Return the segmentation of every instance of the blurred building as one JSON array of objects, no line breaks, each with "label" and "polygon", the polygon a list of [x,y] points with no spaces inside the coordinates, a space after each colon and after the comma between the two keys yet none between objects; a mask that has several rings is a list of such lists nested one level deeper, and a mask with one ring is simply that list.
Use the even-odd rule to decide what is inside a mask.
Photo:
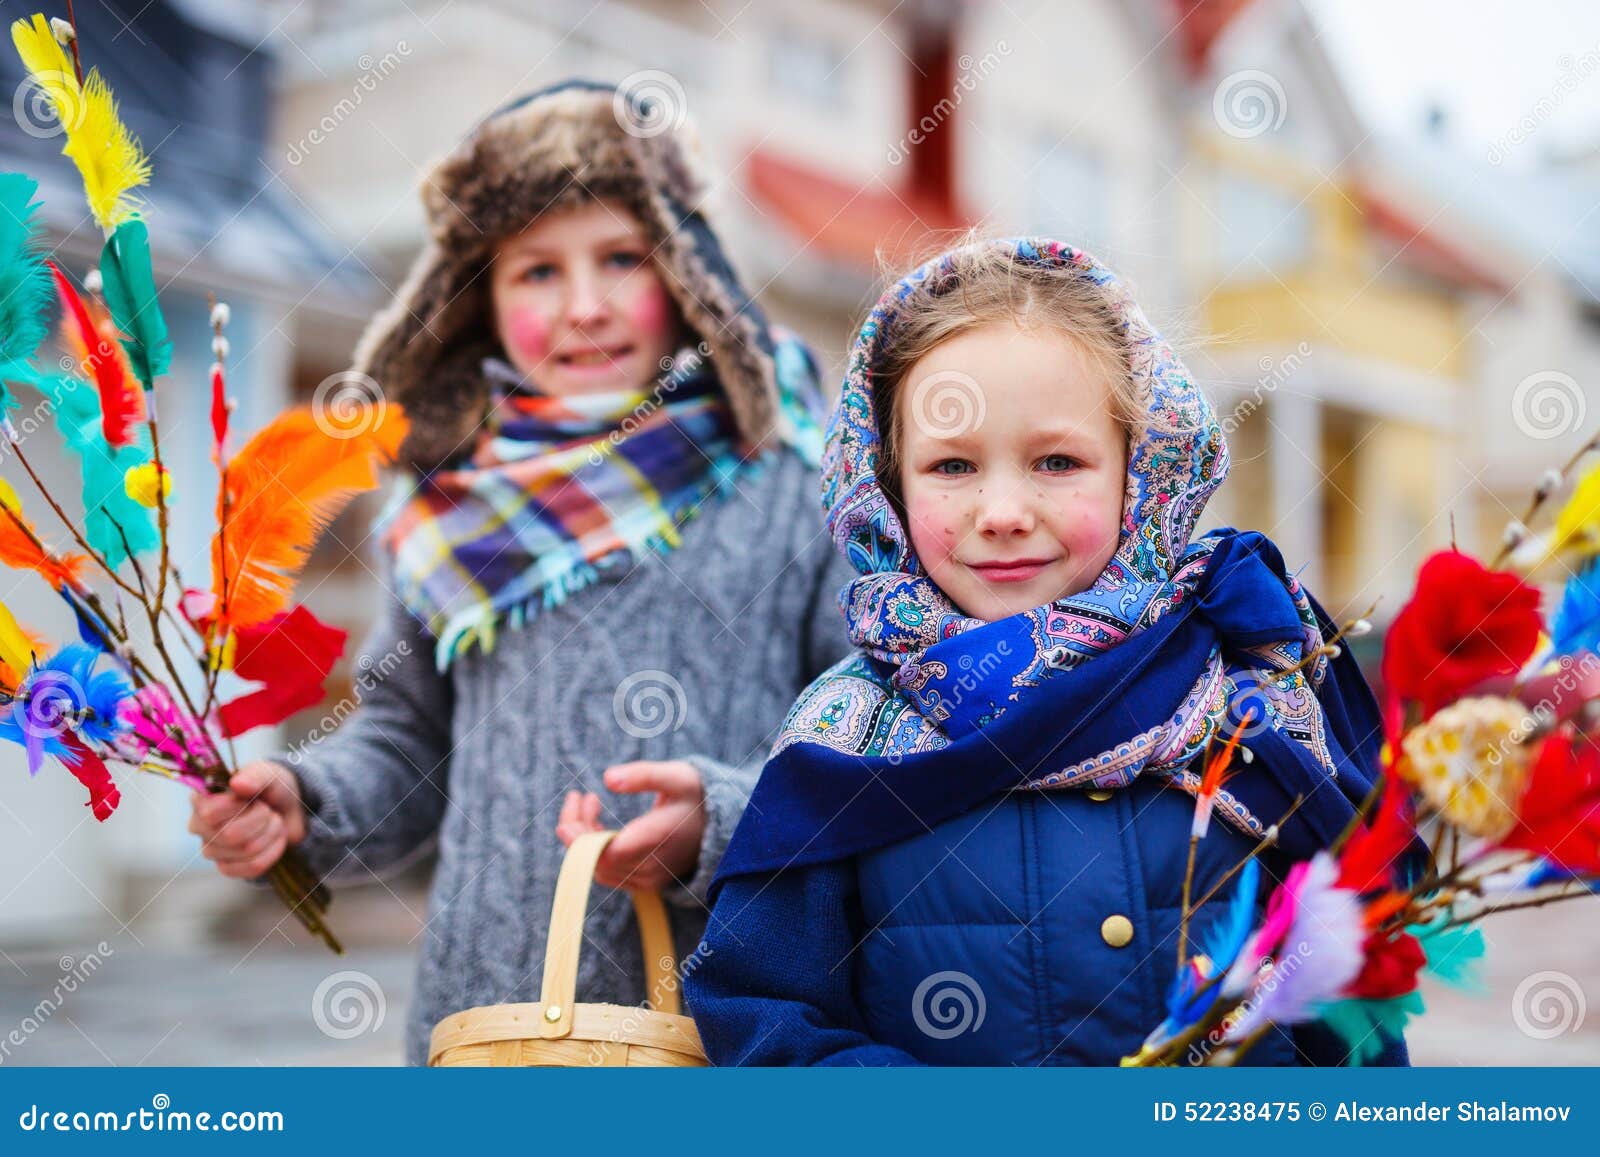
[{"label": "blurred building", "polygon": [[[1090,249],[1118,271],[1214,394],[1234,451],[1233,474],[1204,521],[1265,529],[1334,613],[1398,609],[1418,560],[1456,535],[1465,548],[1487,547],[1541,470],[1580,442],[1600,372],[1600,166],[1591,155],[1521,176],[1461,160],[1444,134],[1403,146],[1374,137],[1355,112],[1311,13],[1297,0],[904,0],[823,0],[803,6],[721,0],[553,0],[533,7],[502,0],[285,0],[230,6],[161,0],[134,17],[126,2],[83,12],[85,60],[102,65],[157,165],[150,219],[180,359],[163,393],[163,415],[181,414],[206,360],[205,292],[233,303],[234,382],[246,428],[343,369],[365,318],[396,286],[422,242],[420,174],[489,111],[522,92],[574,75],[634,82],[686,108],[698,124],[714,177],[709,209],[766,308],[811,339],[834,376],[884,277],[970,228],[1055,235]],[[129,793],[132,821],[84,832],[74,785],[34,783],[0,798],[0,878],[26,881],[0,904],[0,932],[59,913],[94,914],[132,861],[159,879],[192,856],[181,794],[158,782]],[[314,610],[359,634],[375,603],[365,541],[370,504],[343,519],[303,585]],[[6,163],[50,178],[51,225],[71,264],[83,266],[99,248],[56,147],[1,123]],[[195,438],[190,466],[204,478],[204,450]]]}]

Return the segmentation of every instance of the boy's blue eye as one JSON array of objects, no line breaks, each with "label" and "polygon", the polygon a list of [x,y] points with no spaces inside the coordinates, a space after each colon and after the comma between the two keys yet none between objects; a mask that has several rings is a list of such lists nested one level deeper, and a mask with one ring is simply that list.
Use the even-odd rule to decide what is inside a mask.
[{"label": "boy's blue eye", "polygon": [[1065,455],[1055,454],[1047,456],[1041,460],[1041,466],[1046,470],[1052,472],[1064,472],[1072,470],[1080,465],[1077,460]]},{"label": "boy's blue eye", "polygon": [[972,463],[964,460],[950,459],[935,463],[932,468],[933,473],[948,476],[954,476],[976,471]]}]

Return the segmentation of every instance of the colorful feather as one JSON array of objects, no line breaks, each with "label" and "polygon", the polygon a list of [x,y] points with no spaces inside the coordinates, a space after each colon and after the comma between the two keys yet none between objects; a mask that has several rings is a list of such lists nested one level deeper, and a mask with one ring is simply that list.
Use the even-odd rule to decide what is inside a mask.
[{"label": "colorful feather", "polygon": [[74,735],[68,733],[62,737],[66,752],[59,758],[68,769],[89,792],[90,797],[87,803],[97,821],[105,822],[120,803],[120,793],[104,763]]},{"label": "colorful feather", "polygon": [[93,387],[71,376],[51,375],[39,381],[39,388],[51,401],[56,424],[68,449],[79,458],[85,519],[82,532],[90,547],[101,554],[112,568],[119,567],[131,551],[141,555],[159,546],[159,535],[154,511],[133,501],[125,490],[126,471],[151,460],[142,429],[136,429],[134,443],[112,449],[104,438],[99,400]]},{"label": "colorful feather", "polygon": [[16,405],[3,384],[6,379],[33,380],[34,372],[28,364],[49,333],[50,276],[41,256],[42,231],[37,216],[39,206],[33,199],[38,183],[21,173],[0,173],[0,410]]},{"label": "colorful feather", "polygon": [[223,369],[220,363],[214,363],[211,368],[211,405],[210,414],[213,437],[213,457],[219,466],[224,465],[224,454],[228,425],[228,414]]},{"label": "colorful feather", "polygon": [[107,233],[132,217],[140,203],[132,190],[149,182],[150,162],[118,116],[114,96],[98,71],[92,70],[82,85],[43,15],[35,14],[30,21],[19,20],[12,25],[13,40],[35,83],[47,94],[67,138],[62,151],[78,168],[91,214]]},{"label": "colorful feather", "polygon": [[1200,954],[1190,960],[1180,972],[1168,994],[1168,1018],[1146,1043],[1153,1046],[1180,1033],[1204,1014],[1219,994],[1215,986],[1200,992],[1210,980],[1232,968],[1249,935],[1256,909],[1260,870],[1258,860],[1251,856],[1240,870],[1239,882],[1227,909],[1199,938]]},{"label": "colorful feather", "polygon": [[0,601],[0,664],[5,668],[9,686],[14,689],[21,683],[32,666],[35,653],[38,649],[36,638],[22,628],[4,603]]},{"label": "colorful feather", "polygon": [[1600,466],[1595,466],[1580,480],[1570,498],[1558,515],[1549,548],[1550,555],[1567,552],[1575,552],[1587,556],[1600,552]]},{"label": "colorful feather", "polygon": [[117,346],[105,336],[88,307],[56,264],[47,261],[63,308],[63,332],[79,364],[96,387],[101,404],[103,436],[112,448],[130,444],[132,425],[143,417],[142,394]]},{"label": "colorful feather", "polygon": [[34,571],[56,590],[66,587],[82,588],[82,571],[88,562],[87,556],[70,553],[58,556],[44,548],[35,529],[22,513],[19,499],[8,481],[0,480],[0,533],[0,563],[15,569]]},{"label": "colorful feather", "polygon": [[1355,1065],[1364,1064],[1376,1059],[1385,1045],[1385,1034],[1390,1041],[1401,1037],[1409,1021],[1425,1012],[1424,1000],[1420,993],[1413,992],[1397,997],[1377,1000],[1361,999],[1340,1000],[1324,1007],[1319,1018],[1344,1041],[1348,1050],[1345,1063]]},{"label": "colorful feather", "polygon": [[1484,991],[1486,987],[1481,974],[1481,965],[1487,948],[1481,928],[1471,925],[1448,926],[1448,918],[1439,918],[1431,925],[1412,924],[1409,929],[1422,946],[1427,958],[1426,972],[1442,982],[1467,991]]},{"label": "colorful feather", "polygon": [[122,343],[134,371],[146,390],[153,388],[155,379],[170,368],[172,346],[158,300],[146,227],[142,221],[136,218],[119,225],[106,242],[101,254],[102,291],[113,320],[123,336]]},{"label": "colorful feather", "polygon": [[306,607],[299,606],[258,626],[237,629],[233,671],[241,678],[263,684],[260,688],[219,707],[217,715],[222,735],[233,737],[260,726],[278,723],[300,710],[316,705],[323,697],[325,680],[344,650],[347,632],[321,623]]},{"label": "colorful feather", "polygon": [[[1292,869],[1282,888],[1292,894],[1291,916],[1278,943],[1272,968],[1255,974],[1238,1016],[1233,1019],[1224,1039],[1239,1042],[1265,1023],[1291,1025],[1312,1019],[1360,973],[1364,958],[1362,947],[1366,935],[1357,893],[1337,886],[1338,864],[1325,850]],[[1249,966],[1257,956],[1253,948],[1238,962]]]},{"label": "colorful feather", "polygon": [[1411,817],[1412,804],[1409,790],[1398,775],[1391,772],[1384,775],[1384,784],[1374,817],[1357,827],[1340,853],[1339,886],[1366,893],[1390,887],[1415,834],[1415,830]]},{"label": "colorful feather", "polygon": [[1552,647],[1555,656],[1600,651],[1600,557],[1587,562],[1567,580],[1560,603],[1553,618]]},{"label": "colorful feather", "polygon": [[1196,806],[1191,829],[1191,839],[1202,839],[1207,833],[1216,795],[1223,783],[1233,755],[1239,744],[1243,730],[1254,719],[1254,707],[1246,710],[1243,718],[1225,744],[1223,750],[1208,762],[1203,773],[1200,786],[1196,796]]},{"label": "colorful feather", "polygon": [[73,730],[86,739],[98,743],[112,743],[124,726],[120,718],[121,704],[133,696],[133,688],[127,677],[113,665],[100,662],[105,658],[104,651],[80,642],[73,642],[66,645],[35,668],[27,683],[30,688],[47,681],[64,695],[62,702],[70,704]]},{"label": "colorful feather", "polygon": [[[218,763],[217,752],[204,728],[176,703],[167,688],[159,684],[145,684],[131,697],[122,702],[119,709],[124,729],[117,741],[118,750],[135,762],[157,754],[184,766],[191,759],[205,765]],[[179,779],[202,791],[206,784],[197,776],[180,774]]]},{"label": "colorful feather", "polygon": [[296,575],[304,565],[315,535],[356,495],[377,486],[379,463],[392,461],[405,431],[405,419],[390,405],[383,420],[368,431],[343,437],[327,432],[307,407],[287,412],[251,439],[230,462],[218,509],[219,529],[212,546],[213,590],[217,600],[217,619],[224,632],[260,624],[284,610]]}]

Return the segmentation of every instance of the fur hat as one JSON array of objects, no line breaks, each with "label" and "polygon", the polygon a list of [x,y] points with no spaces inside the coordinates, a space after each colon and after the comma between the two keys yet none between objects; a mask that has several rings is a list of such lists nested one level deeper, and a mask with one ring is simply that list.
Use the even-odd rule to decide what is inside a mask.
[{"label": "fur hat", "polygon": [[401,457],[418,470],[428,470],[469,453],[489,400],[481,360],[503,352],[494,330],[487,269],[496,243],[527,228],[540,214],[553,208],[606,198],[620,201],[645,227],[656,248],[653,257],[686,323],[707,346],[748,452],[756,450],[776,431],[778,399],[773,360],[774,340],[766,318],[741,286],[699,205],[706,189],[692,128],[675,111],[611,85],[571,81],[525,95],[486,116],[457,148],[426,173],[421,190],[430,236],[391,304],[374,318],[356,348],[354,370],[374,378],[387,396],[405,406],[412,423]]}]

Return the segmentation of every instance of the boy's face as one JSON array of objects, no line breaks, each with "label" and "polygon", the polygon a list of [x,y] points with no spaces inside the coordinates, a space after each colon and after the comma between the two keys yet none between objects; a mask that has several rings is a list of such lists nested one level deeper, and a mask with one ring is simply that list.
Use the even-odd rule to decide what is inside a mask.
[{"label": "boy's face", "polygon": [[543,214],[525,231],[500,243],[491,265],[491,292],[497,332],[510,364],[542,391],[558,396],[640,389],[661,372],[661,362],[673,353],[680,328],[678,313],[650,256],[653,248],[641,224],[619,204],[601,200]]},{"label": "boy's face", "polygon": [[1126,483],[1126,437],[1110,410],[1112,383],[1105,370],[1070,337],[1046,327],[1022,329],[1006,321],[973,329],[942,343],[913,365],[895,395],[902,487],[912,546],[934,581],[967,615],[990,622],[1086,590],[1108,565],[1118,544]]}]

